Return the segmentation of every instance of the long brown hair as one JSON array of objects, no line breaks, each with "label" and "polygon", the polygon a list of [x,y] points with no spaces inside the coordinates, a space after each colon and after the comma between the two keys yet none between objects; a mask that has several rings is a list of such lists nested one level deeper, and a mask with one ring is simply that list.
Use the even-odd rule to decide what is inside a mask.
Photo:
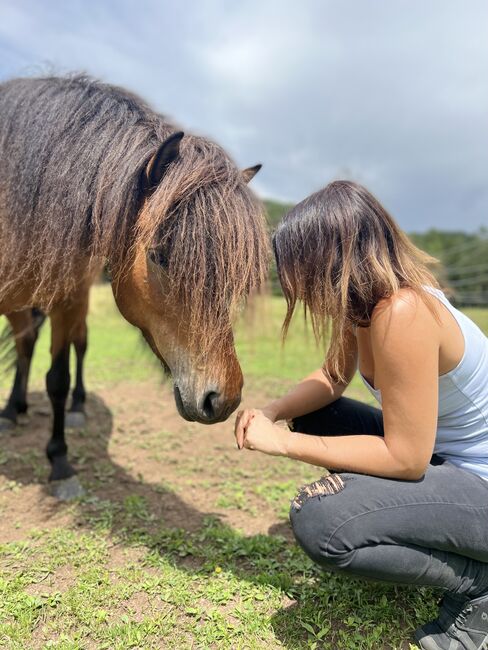
[{"label": "long brown hair", "polygon": [[280,280],[287,303],[287,311],[283,326],[283,336],[285,337],[298,301],[304,302],[305,314],[309,313],[317,340],[323,339],[330,329],[330,341],[326,361],[327,372],[337,381],[344,381],[344,348],[345,338],[354,326],[367,327],[370,323],[374,307],[382,299],[390,297],[401,288],[408,287],[417,292],[423,299],[428,300],[422,286],[427,285],[437,287],[438,283],[428,267],[436,261],[413,244],[375,197],[364,187],[354,182],[341,180],[332,182],[323,189],[307,198],[287,213],[274,234],[273,245]]}]

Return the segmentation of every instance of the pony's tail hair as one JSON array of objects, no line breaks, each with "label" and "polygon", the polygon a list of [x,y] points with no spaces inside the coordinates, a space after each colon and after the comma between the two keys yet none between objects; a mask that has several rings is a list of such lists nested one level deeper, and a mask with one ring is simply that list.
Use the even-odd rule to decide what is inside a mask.
[{"label": "pony's tail hair", "polygon": [[0,332],[0,367],[2,371],[6,373],[10,371],[15,367],[16,359],[16,352],[15,339],[12,328],[7,320],[4,326]]},{"label": "pony's tail hair", "polygon": [[[0,332],[0,369],[5,372],[9,372],[15,368],[17,360],[16,339],[20,337],[24,334],[24,330],[15,335],[8,321],[8,319]],[[33,328],[37,334],[39,332],[46,319],[46,315],[40,310],[36,308],[32,308],[31,311]]]}]

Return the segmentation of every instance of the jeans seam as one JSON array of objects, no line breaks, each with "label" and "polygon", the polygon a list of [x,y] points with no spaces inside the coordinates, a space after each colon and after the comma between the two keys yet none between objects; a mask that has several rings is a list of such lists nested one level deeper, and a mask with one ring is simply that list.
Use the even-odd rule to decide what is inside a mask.
[{"label": "jeans seam", "polygon": [[488,505],[484,506],[477,506],[461,504],[454,502],[445,502],[429,501],[427,502],[418,502],[403,504],[397,504],[390,506],[385,506],[354,515],[350,517],[335,528],[327,540],[326,545],[326,549],[330,544],[331,540],[343,526],[360,517],[373,513],[380,512],[386,510],[404,507],[423,506],[427,505],[432,506],[436,505],[451,506],[460,506],[472,509],[486,510],[488,509]]}]

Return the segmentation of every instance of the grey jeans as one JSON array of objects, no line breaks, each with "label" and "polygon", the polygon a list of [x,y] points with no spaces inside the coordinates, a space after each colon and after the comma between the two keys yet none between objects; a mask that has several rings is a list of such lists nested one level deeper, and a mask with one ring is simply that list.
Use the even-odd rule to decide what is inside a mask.
[{"label": "grey jeans", "polygon": [[[441,587],[452,593],[472,598],[488,593],[488,481],[434,456],[423,478],[415,481],[398,480],[345,472],[326,477],[304,488],[292,504],[290,518],[295,537],[302,548],[314,561],[326,569],[382,581]],[[293,430],[315,435],[384,434],[381,410],[347,398],[341,398],[329,406],[293,420]]]}]

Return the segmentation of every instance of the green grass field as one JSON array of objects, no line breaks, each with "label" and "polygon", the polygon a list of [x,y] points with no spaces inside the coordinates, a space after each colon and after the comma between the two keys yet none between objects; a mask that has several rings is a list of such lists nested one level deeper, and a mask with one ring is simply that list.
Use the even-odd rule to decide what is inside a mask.
[{"label": "green grass field", "polygon": [[[434,615],[436,594],[431,590],[367,583],[319,571],[293,542],[287,522],[288,505],[298,486],[319,476],[317,468],[249,452],[236,452],[232,442],[232,422],[210,428],[184,422],[175,415],[169,387],[161,387],[161,373],[134,330],[116,313],[108,286],[97,286],[93,291],[86,376],[90,395],[88,429],[70,436],[70,449],[88,495],[71,504],[57,504],[45,491],[47,468],[43,453],[49,421],[41,410],[0,446],[0,647],[12,650],[55,648],[59,650],[148,648],[183,649],[190,648],[319,650],[408,649],[414,628]],[[255,402],[281,393],[296,380],[320,364],[322,355],[300,318],[295,321],[285,348],[281,350],[280,329],[285,303],[274,297],[240,322],[235,340],[246,380],[245,400]],[[47,403],[41,392],[48,363],[48,326],[38,344],[32,376],[35,403],[45,409]],[[469,315],[488,333],[488,310],[468,310]],[[370,399],[356,377],[349,390],[355,397]],[[8,381],[2,379],[0,397],[6,396]]]}]

